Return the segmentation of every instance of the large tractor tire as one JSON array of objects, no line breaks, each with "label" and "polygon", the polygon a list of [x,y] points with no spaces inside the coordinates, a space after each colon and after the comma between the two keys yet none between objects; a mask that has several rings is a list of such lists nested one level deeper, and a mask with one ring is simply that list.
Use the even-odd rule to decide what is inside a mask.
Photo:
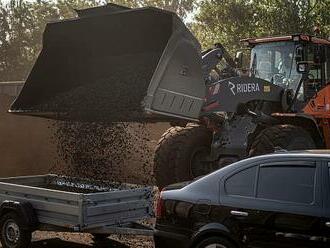
[{"label": "large tractor tire", "polygon": [[194,124],[188,124],[184,127],[175,126],[170,128],[163,134],[156,147],[154,162],[154,174],[156,181],[156,185],[161,188],[162,188],[170,184],[189,180],[207,173],[209,169],[208,164],[205,160],[210,151],[212,140],[212,132],[205,127]]},{"label": "large tractor tire", "polygon": [[249,152],[249,156],[254,156],[272,153],[278,148],[290,151],[291,150],[301,150],[312,149],[316,148],[315,143],[311,136],[307,131],[300,127],[292,125],[277,125],[265,129],[261,131],[253,141]]}]

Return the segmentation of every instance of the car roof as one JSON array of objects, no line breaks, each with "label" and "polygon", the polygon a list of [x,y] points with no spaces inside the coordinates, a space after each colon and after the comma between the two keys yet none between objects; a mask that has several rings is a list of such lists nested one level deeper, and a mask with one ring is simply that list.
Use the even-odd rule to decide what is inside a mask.
[{"label": "car roof", "polygon": [[[247,158],[234,163],[224,167],[200,178],[194,181],[190,182],[182,188],[177,190],[173,190],[165,191],[165,192],[169,198],[173,199],[177,198],[183,200],[183,198],[188,201],[192,198],[197,194],[203,195],[204,194],[216,196],[213,198],[217,200],[218,192],[218,187],[210,187],[210,185],[218,185],[219,181],[225,179],[239,171],[253,166],[270,163],[274,162],[275,167],[278,164],[275,162],[282,162],[287,159],[293,161],[297,161],[313,159],[316,161],[319,160],[326,160],[330,161],[330,150],[313,150],[291,151],[286,151],[282,150],[279,152],[275,152],[275,153]],[[187,194],[181,194],[177,192],[182,192],[183,190]],[[283,167],[283,164],[279,165]]]},{"label": "car roof", "polygon": [[308,157],[313,158],[330,158],[330,150],[302,150],[292,151],[280,150],[270,154],[259,157],[263,157],[267,158],[272,157],[279,157],[278,155],[282,155],[280,157],[289,157],[294,158],[292,157],[299,158],[304,158]]},{"label": "car roof", "polygon": [[304,159],[308,158],[321,159],[330,159],[330,150],[300,150],[292,151],[280,150],[270,154],[253,157],[248,159],[242,160],[240,161],[245,162],[245,160],[248,164],[248,160],[254,161],[269,160],[267,159],[273,160],[286,158],[295,159]]},{"label": "car roof", "polygon": [[319,155],[330,155],[330,150],[322,149],[317,150],[313,149],[315,150],[304,150],[290,151],[282,150],[275,152],[275,154],[279,153],[288,154],[299,154],[312,155],[310,154]]},{"label": "car roof", "polygon": [[276,162],[276,160],[288,159],[292,160],[309,159],[329,159],[330,162],[330,150],[309,150],[289,151],[282,150],[277,152],[265,155],[257,156],[245,159],[239,161],[224,167],[206,176],[207,177],[213,177],[214,174],[218,177],[221,175],[225,175],[228,173],[232,172],[250,165],[251,164],[261,162],[261,163],[266,162]]}]

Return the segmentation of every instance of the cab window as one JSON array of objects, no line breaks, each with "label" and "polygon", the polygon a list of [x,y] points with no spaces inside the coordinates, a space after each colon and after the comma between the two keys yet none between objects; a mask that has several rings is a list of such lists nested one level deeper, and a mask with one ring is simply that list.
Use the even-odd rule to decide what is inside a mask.
[{"label": "cab window", "polygon": [[309,79],[313,81],[320,81],[322,77],[321,64],[322,63],[313,63],[315,60],[316,48],[317,47],[313,45],[309,45],[307,48],[307,61],[313,62],[309,72]]}]

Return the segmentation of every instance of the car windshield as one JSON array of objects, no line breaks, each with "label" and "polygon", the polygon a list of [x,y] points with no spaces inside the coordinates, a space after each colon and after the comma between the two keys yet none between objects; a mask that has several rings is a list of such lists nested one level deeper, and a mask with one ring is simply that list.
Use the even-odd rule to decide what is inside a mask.
[{"label": "car windshield", "polygon": [[296,45],[292,42],[274,42],[272,43],[259,44],[254,47],[251,52],[251,70],[252,76],[263,79],[267,81],[275,84],[285,88],[291,89],[296,91],[298,85],[302,75],[297,72],[296,67],[297,64],[295,58]]}]

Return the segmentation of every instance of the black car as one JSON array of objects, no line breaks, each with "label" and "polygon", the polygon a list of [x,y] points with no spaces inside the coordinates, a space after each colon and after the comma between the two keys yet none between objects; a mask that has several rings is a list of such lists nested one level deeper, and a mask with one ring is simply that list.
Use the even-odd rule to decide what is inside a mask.
[{"label": "black car", "polygon": [[305,151],[301,152],[273,154],[246,159],[228,166],[189,184],[172,186],[162,192],[158,203],[155,239],[155,248],[189,248],[215,248],[264,247],[268,248],[283,247],[330,247],[330,151]]}]

